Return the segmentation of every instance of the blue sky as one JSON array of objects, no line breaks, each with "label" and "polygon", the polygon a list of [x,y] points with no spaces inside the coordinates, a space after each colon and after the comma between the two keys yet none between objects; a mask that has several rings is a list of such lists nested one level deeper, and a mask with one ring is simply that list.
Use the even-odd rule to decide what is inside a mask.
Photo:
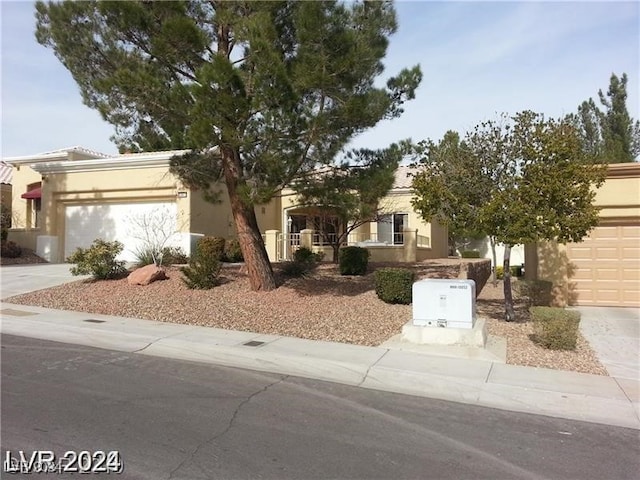
[{"label": "blue sky", "polygon": [[[632,117],[639,118],[640,64],[640,2],[453,2],[405,1],[396,3],[400,29],[391,39],[385,63],[388,76],[397,73],[401,68],[421,64],[424,77],[415,100],[407,104],[403,117],[381,124],[354,140],[353,146],[378,148],[404,138],[437,140],[449,129],[464,132],[483,120],[493,118],[500,112],[516,113],[526,108],[555,117],[576,111],[579,104],[590,97],[597,98],[598,89],[606,91],[611,73],[629,76],[627,106]],[[84,106],[76,84],[51,51],[39,45],[34,38],[34,7],[32,2],[2,2],[0,6],[1,22],[1,79],[2,123],[0,143],[3,157],[30,154],[76,145],[107,153],[116,153],[117,149],[109,139],[114,130],[96,112]]]}]

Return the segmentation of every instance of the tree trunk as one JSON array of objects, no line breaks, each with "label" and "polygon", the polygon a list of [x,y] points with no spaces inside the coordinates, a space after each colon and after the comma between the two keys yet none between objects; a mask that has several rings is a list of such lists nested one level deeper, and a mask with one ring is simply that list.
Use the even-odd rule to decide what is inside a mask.
[{"label": "tree trunk", "polygon": [[220,149],[221,154],[225,180],[229,196],[232,213],[241,250],[243,254],[251,289],[255,291],[269,291],[277,288],[274,275],[258,225],[254,207],[241,197],[238,187],[241,185],[241,174],[238,153],[226,145]]},{"label": "tree trunk", "polygon": [[336,265],[339,261],[339,257],[340,241],[338,241],[331,244],[331,245],[333,252],[332,251],[333,256],[332,261]]},{"label": "tree trunk", "polygon": [[513,298],[511,284],[510,264],[511,244],[505,244],[503,267],[504,271],[503,275],[505,304],[505,321],[510,322],[515,320],[515,313],[513,305]]},{"label": "tree trunk", "polygon": [[492,276],[492,282],[494,287],[496,287],[498,282],[497,279],[497,273],[496,269],[497,267],[497,263],[496,244],[495,237],[491,236],[489,236],[490,241],[490,245],[492,256],[493,265],[494,265]]}]

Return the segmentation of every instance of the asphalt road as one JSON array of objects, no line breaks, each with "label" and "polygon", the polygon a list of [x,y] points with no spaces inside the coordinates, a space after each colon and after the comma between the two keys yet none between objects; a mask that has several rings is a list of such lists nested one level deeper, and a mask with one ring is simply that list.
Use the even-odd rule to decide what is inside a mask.
[{"label": "asphalt road", "polygon": [[[484,479],[614,479],[637,478],[640,470],[640,440],[636,430],[502,411],[277,375],[171,360],[5,335],[2,339],[1,445],[2,459],[51,450],[59,456],[68,451],[118,451],[125,467],[122,473],[108,478],[145,479],[205,479],[286,478]],[[70,474],[40,475],[32,478],[68,478]],[[93,474],[82,478],[107,477]],[[98,464],[85,461],[85,466]]]}]

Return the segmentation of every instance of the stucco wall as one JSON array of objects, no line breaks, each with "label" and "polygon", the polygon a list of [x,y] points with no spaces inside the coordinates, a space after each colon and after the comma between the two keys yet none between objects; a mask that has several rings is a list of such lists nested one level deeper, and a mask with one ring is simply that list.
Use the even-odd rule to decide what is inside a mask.
[{"label": "stucco wall", "polygon": [[[640,163],[626,163],[608,165],[608,176],[604,184],[596,192],[594,204],[600,207],[600,225],[613,224],[640,224]],[[567,255],[566,246],[555,242],[548,242],[542,241],[535,245],[526,245],[525,250],[525,278],[547,280],[553,282],[552,301],[555,305],[563,306],[572,302],[570,285],[574,267]]]},{"label": "stucco wall", "polygon": [[13,186],[11,194],[12,198],[11,202],[13,219],[12,228],[24,229],[30,227],[27,223],[27,200],[20,197],[27,191],[28,185],[41,181],[41,175],[27,166],[13,167],[12,187]]}]

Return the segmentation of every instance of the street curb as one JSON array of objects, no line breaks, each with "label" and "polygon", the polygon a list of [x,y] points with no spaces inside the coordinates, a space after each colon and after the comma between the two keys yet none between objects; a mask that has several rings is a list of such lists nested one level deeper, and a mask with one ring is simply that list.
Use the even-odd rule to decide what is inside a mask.
[{"label": "street curb", "polygon": [[128,318],[63,311],[6,303],[2,302],[1,333],[167,358],[290,375],[397,393],[426,397],[505,410],[632,428],[640,430],[639,402],[636,398],[640,383],[627,379],[510,365],[490,361],[443,357],[407,351],[310,340]]}]

